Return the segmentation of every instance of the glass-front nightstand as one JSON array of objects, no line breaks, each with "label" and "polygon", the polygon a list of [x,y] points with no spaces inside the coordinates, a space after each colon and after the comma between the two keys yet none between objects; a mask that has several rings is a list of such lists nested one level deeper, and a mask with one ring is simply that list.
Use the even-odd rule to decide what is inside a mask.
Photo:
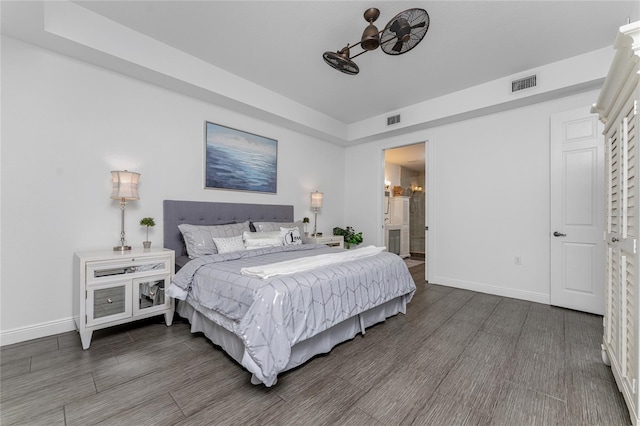
[{"label": "glass-front nightstand", "polygon": [[77,252],[74,257],[74,319],[82,341],[83,350],[89,348],[94,330],[109,327],[144,318],[164,314],[167,326],[172,324],[174,309],[174,300],[165,296],[165,290],[170,283],[174,272],[174,251],[165,249],[140,249],[123,252],[107,251]]}]

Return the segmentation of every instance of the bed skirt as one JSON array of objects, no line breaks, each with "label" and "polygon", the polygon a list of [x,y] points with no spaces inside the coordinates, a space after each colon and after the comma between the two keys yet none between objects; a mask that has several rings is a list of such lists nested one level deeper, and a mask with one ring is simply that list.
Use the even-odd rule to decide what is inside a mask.
[{"label": "bed skirt", "polygon": [[[291,349],[291,355],[286,366],[280,373],[299,366],[316,355],[330,352],[333,347],[340,343],[353,338],[360,332],[364,333],[365,328],[369,327],[399,313],[406,313],[407,297],[403,295],[346,320],[308,339],[294,345]],[[179,300],[176,312],[191,323],[191,333],[201,332],[211,341],[222,348],[237,362],[241,365],[245,352],[245,348],[241,339],[226,328],[219,325],[212,321],[188,303]],[[263,383],[253,374],[250,382],[254,384]]]}]

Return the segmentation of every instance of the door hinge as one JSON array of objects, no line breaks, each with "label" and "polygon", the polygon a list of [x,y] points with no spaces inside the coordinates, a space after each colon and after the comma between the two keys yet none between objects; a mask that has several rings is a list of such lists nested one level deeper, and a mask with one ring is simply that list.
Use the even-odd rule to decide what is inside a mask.
[{"label": "door hinge", "polygon": [[429,229],[429,227],[427,226],[425,226],[425,231],[428,231]]},{"label": "door hinge", "polygon": [[85,299],[88,299],[88,290],[85,290]]},{"label": "door hinge", "polygon": [[631,389],[633,394],[637,393],[637,381],[636,379],[632,379],[631,384],[632,389]]},{"label": "door hinge", "polygon": [[89,316],[85,315],[85,325],[88,321],[88,317]]},{"label": "door hinge", "polygon": [[636,100],[634,100],[634,104],[633,113],[634,116],[637,115],[638,105],[638,101]]},{"label": "door hinge", "polygon": [[633,254],[637,254],[637,239],[634,239],[633,242]]}]

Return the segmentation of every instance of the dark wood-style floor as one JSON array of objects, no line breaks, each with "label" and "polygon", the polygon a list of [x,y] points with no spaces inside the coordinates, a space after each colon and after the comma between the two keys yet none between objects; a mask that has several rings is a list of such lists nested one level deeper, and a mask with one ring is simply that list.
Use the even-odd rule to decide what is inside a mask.
[{"label": "dark wood-style floor", "polygon": [[149,321],[96,332],[89,351],[82,351],[78,335],[72,332],[4,347],[1,351],[1,425],[220,425],[315,425],[320,424],[375,425],[388,424],[459,425],[630,425],[629,415],[609,368],[602,363],[599,350],[602,332],[602,317],[532,303],[424,283],[424,265],[411,268],[419,288],[405,315],[399,315],[369,329],[366,334],[336,347],[330,354],[314,358],[304,366],[281,375],[277,384],[271,388],[250,385],[250,375],[200,335],[190,335],[188,325],[177,320],[171,328],[163,325],[162,317]]}]

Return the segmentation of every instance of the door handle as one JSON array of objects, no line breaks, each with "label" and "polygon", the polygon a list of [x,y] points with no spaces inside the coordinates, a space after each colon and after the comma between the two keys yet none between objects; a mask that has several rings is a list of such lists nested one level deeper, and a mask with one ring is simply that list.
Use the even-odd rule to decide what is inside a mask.
[{"label": "door handle", "polygon": [[554,233],[553,231],[553,236],[556,237],[565,237],[566,235],[566,234],[558,232],[559,231],[555,231]]},{"label": "door handle", "polygon": [[618,242],[619,241],[616,237],[612,237],[611,242],[612,240],[612,243]]}]

